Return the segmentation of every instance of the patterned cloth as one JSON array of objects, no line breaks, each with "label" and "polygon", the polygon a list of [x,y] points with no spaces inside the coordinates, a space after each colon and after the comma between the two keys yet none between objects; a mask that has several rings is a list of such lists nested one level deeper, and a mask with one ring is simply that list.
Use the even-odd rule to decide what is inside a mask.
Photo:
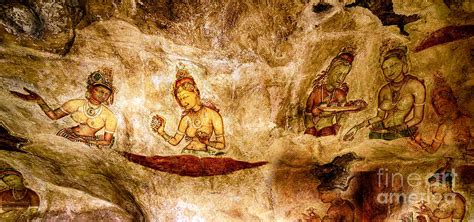
[{"label": "patterned cloth", "polygon": [[371,131],[369,134],[369,139],[381,139],[389,141],[392,140],[400,138],[409,137],[411,137],[415,135],[417,131],[418,128],[414,126],[409,128],[408,129],[397,132],[383,132]]},{"label": "patterned cloth", "polygon": [[[94,141],[101,140],[101,137],[99,136],[85,136],[77,135],[72,128],[65,128],[61,130],[55,135],[57,135],[66,138],[71,141],[76,142],[81,142],[86,144],[90,146],[93,146],[93,145],[88,142],[90,141]],[[107,147],[111,148],[113,146],[115,139],[114,137],[110,145],[104,145],[99,147]],[[95,145],[95,146],[99,146],[100,145]]]},{"label": "patterned cloth", "polygon": [[97,136],[85,136],[77,135],[72,128],[65,128],[61,130],[55,135],[57,135],[68,139],[71,141],[75,142],[79,142],[88,143],[88,141],[100,140],[98,139],[101,139]]}]

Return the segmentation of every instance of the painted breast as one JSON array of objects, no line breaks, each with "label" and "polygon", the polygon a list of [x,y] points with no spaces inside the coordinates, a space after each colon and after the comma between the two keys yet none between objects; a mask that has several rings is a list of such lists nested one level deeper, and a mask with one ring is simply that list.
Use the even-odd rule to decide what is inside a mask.
[{"label": "painted breast", "polygon": [[72,119],[76,122],[80,124],[86,124],[90,127],[95,129],[99,129],[104,127],[105,126],[105,122],[103,118],[102,119],[102,114],[94,118],[89,118],[85,115],[83,107],[79,107],[77,111],[71,114]]}]

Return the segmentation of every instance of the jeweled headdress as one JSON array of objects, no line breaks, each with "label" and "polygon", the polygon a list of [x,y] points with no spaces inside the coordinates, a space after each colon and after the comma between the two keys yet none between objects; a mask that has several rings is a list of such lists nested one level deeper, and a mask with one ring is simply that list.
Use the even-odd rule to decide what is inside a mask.
[{"label": "jeweled headdress", "polygon": [[455,178],[454,179],[455,174],[452,171],[451,164],[452,166],[452,159],[449,159],[443,167],[439,169],[428,179],[429,183],[434,183],[438,182],[443,184],[447,184],[450,186],[452,186]]},{"label": "jeweled headdress", "polygon": [[337,56],[332,60],[335,60],[337,59],[342,60],[347,62],[351,65],[355,57],[355,49],[351,47],[346,47],[342,49],[341,49]]},{"label": "jeweled headdress", "polygon": [[434,95],[442,91],[445,91],[450,93],[453,94],[452,90],[447,83],[445,79],[440,72],[436,72],[438,73],[434,74],[434,86],[432,91],[432,95]]},{"label": "jeweled headdress", "polygon": [[394,41],[387,41],[385,42],[384,42],[380,49],[380,56],[381,62],[391,57],[395,57],[402,60],[406,60],[407,53],[408,51],[406,46]]},{"label": "jeweled headdress", "polygon": [[93,86],[97,85],[101,85],[107,88],[112,91],[116,90],[115,89],[113,86],[113,81],[112,70],[109,68],[102,68],[98,70],[91,73],[88,78],[87,83],[89,85],[93,85]]},{"label": "jeweled headdress", "polygon": [[196,84],[193,77],[190,74],[188,70],[184,64],[180,63],[179,63],[176,68],[177,69],[176,76],[176,80],[173,86],[173,93],[176,97],[177,91],[181,86],[185,87],[186,90],[192,91],[195,89],[197,90]]},{"label": "jeweled headdress", "polygon": [[107,88],[112,92],[109,98],[108,103],[108,104],[112,104],[114,100],[114,94],[116,91],[115,87],[113,85],[113,77],[111,68],[103,67],[91,73],[88,78],[87,82],[88,86],[96,86],[98,85],[103,86]]},{"label": "jeweled headdress", "polygon": [[16,175],[22,177],[22,174],[16,170],[12,168],[0,168],[0,178],[1,180],[4,176],[11,175]]},{"label": "jeweled headdress", "polygon": [[333,58],[330,65],[314,80],[313,81],[313,87],[319,87],[326,84],[328,75],[327,74],[329,70],[333,65],[336,61],[342,61],[351,65],[355,57],[355,48],[350,47],[346,47],[341,49],[339,53]]}]

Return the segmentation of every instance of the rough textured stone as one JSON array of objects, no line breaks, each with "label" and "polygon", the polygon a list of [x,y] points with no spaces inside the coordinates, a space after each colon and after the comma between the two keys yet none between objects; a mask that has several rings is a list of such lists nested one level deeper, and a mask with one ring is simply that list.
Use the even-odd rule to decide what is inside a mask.
[{"label": "rough textured stone", "polygon": [[[438,72],[447,80],[464,112],[474,114],[473,89],[473,37],[436,46],[417,53],[412,50],[429,34],[445,26],[473,24],[473,3],[469,1],[393,1],[395,12],[402,15],[417,14],[422,18],[405,26],[409,36],[401,35],[397,26],[385,26],[370,10],[360,7],[347,9],[343,6],[355,1],[324,1],[334,6],[325,12],[315,13],[312,7],[320,1],[151,1],[113,0],[104,1],[60,0],[0,1],[0,119],[14,134],[32,141],[21,148],[28,153],[11,152],[0,149],[0,160],[22,173],[27,186],[39,194],[41,201],[36,221],[78,221],[89,220],[124,221],[296,221],[310,207],[314,207],[319,215],[325,215],[328,205],[321,202],[316,188],[320,183],[311,173],[311,165],[331,162],[336,156],[352,152],[365,159],[351,165],[350,172],[361,173],[386,167],[405,175],[415,172],[426,177],[446,161],[441,154],[427,154],[415,149],[404,139],[389,142],[367,140],[368,129],[361,130],[353,142],[342,141],[342,135],[318,138],[304,134],[303,114],[313,81],[325,69],[343,47],[353,47],[356,53],[352,69],[346,79],[350,89],[348,99],[363,99],[369,103],[366,110],[352,114],[341,121],[341,132],[346,132],[352,126],[377,113],[377,91],[385,83],[380,64],[380,48],[385,40],[391,39],[407,45],[409,50],[410,73],[424,80],[427,92],[425,119],[420,126],[423,135],[433,135],[436,131],[437,118],[429,101],[434,84],[434,74]],[[250,162],[267,161],[271,163],[259,168],[242,170],[227,175],[193,178],[159,172],[128,161],[114,151],[124,151],[142,155],[176,155],[185,144],[174,147],[152,133],[149,124],[153,113],[158,113],[167,119],[166,131],[176,130],[182,111],[171,93],[178,62],[186,64],[198,85],[202,97],[216,103],[223,117],[227,143],[226,156]],[[38,93],[54,108],[72,98],[84,98],[87,76],[103,65],[113,70],[116,92],[115,103],[109,107],[118,118],[116,142],[112,149],[96,149],[55,136],[57,130],[76,124],[69,118],[51,122],[37,105],[19,100],[10,94],[8,90],[20,91],[26,87]],[[364,206],[357,194],[364,177],[358,176],[344,194],[359,210]],[[461,184],[455,188],[471,203],[473,184]],[[387,221],[398,219],[404,211],[414,210],[404,204]],[[466,218],[474,219],[474,207],[468,203]],[[415,187],[412,192],[427,192],[427,187]]]}]

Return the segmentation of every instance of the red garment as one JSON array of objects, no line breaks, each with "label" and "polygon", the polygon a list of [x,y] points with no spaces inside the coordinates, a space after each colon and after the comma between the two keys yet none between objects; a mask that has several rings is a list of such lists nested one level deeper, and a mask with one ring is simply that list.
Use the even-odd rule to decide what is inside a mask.
[{"label": "red garment", "polygon": [[[313,118],[318,117],[323,111],[318,108],[322,104],[324,103],[329,105],[333,104],[342,103],[346,101],[346,97],[349,90],[347,84],[343,84],[340,88],[336,88],[333,92],[330,92],[326,89],[325,85],[313,88],[313,90],[307,101],[305,113],[312,113]],[[313,127],[306,129],[305,134],[310,134],[319,137],[333,135],[337,135],[337,132],[340,127],[337,123],[333,125],[317,130]]]},{"label": "red garment", "polygon": [[308,128],[305,132],[305,134],[310,134],[316,137],[320,137],[333,135],[337,135],[338,129],[341,127],[337,124],[334,124],[334,125],[327,127],[325,127],[320,130],[316,130],[315,127]]},{"label": "red garment", "polygon": [[[26,194],[24,193],[25,191],[15,191],[15,195],[13,195],[13,189],[7,190],[0,193],[0,208],[4,209],[21,208],[38,207],[39,205],[39,196],[33,191],[27,188],[25,188],[26,190]],[[22,198],[20,199],[17,198]]]},{"label": "red garment", "polygon": [[342,87],[334,89],[334,91],[330,92],[326,89],[325,85],[313,88],[313,90],[309,97],[307,101],[306,108],[306,113],[312,113],[314,117],[315,116],[318,116],[322,111],[316,108],[318,107],[323,103],[329,104],[334,103],[345,102],[347,94],[349,89],[348,90],[347,84],[343,84]]}]

